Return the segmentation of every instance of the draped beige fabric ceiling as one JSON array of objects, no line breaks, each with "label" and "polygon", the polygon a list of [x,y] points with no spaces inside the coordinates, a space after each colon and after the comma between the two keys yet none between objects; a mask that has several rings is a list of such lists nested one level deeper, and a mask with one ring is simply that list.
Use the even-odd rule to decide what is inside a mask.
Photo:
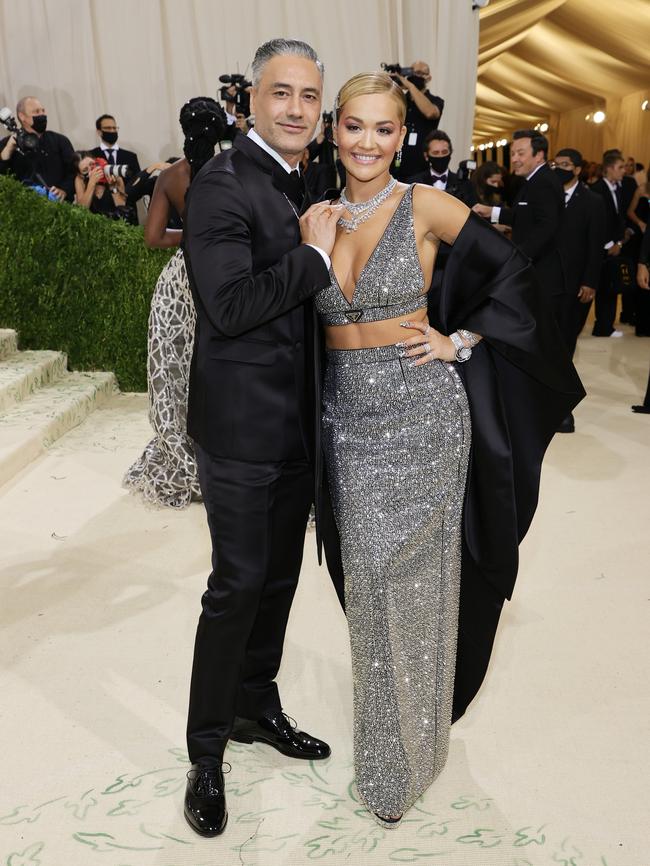
[{"label": "draped beige fabric ceiling", "polygon": [[[583,134],[583,145],[591,140],[594,146],[607,145],[621,136],[619,119],[621,99],[633,93],[639,96],[629,108],[639,112],[641,100],[650,97],[650,0],[494,0],[480,12],[480,42],[474,139],[477,144],[506,134],[516,128],[541,121],[548,121],[556,138],[566,137],[569,129],[561,130],[572,110],[587,130],[575,129],[570,135]],[[585,121],[585,114],[596,109],[604,109],[609,117],[601,131]],[[646,149],[650,155],[650,141],[646,141]],[[644,113],[650,123],[650,112]],[[640,147],[643,136],[637,138]]]}]

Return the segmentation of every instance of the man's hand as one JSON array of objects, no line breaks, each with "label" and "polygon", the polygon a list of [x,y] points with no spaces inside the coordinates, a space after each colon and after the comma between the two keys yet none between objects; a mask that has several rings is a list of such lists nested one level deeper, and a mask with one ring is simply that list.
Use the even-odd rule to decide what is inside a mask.
[{"label": "man's hand", "polygon": [[580,302],[586,304],[591,303],[595,296],[595,289],[592,288],[586,285],[581,285],[578,292],[577,297]]},{"label": "man's hand", "polygon": [[66,197],[65,191],[61,189],[54,186],[49,187],[49,192],[55,195],[58,201],[63,201]]},{"label": "man's hand", "polygon": [[491,218],[492,211],[492,207],[484,204],[476,203],[471,209],[480,216],[489,219]]},{"label": "man's hand", "polygon": [[645,290],[650,290],[650,272],[648,266],[644,264],[639,263],[637,267],[637,283],[639,287]]},{"label": "man's hand", "polygon": [[17,146],[16,141],[16,137],[12,134],[9,138],[4,148],[0,154],[0,159],[7,161],[11,158],[15,151]]},{"label": "man's hand", "polygon": [[607,251],[607,255],[610,256],[615,257],[619,255],[621,251],[621,243],[616,243],[609,247]]},{"label": "man's hand", "polygon": [[322,202],[311,206],[300,219],[300,228],[302,239],[302,243],[317,246],[330,256],[335,242],[337,222],[343,211],[343,206],[339,204],[333,205],[328,202]]}]

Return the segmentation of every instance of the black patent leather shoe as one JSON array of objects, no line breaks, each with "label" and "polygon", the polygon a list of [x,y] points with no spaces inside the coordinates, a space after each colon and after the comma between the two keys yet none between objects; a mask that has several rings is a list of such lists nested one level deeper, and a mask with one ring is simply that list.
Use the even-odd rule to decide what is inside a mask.
[{"label": "black patent leather shoe", "polygon": [[282,711],[268,714],[257,720],[251,720],[236,718],[230,739],[237,742],[246,743],[261,742],[271,746],[284,755],[295,758],[311,760],[317,760],[329,757],[331,751],[329,745],[305,732],[298,730],[295,722]]},{"label": "black patent leather shoe", "polygon": [[228,818],[226,807],[225,790],[222,766],[203,768],[195,763],[187,775],[187,783],[184,804],[184,815],[187,821],[194,831],[203,837],[213,837],[221,834],[225,829]]}]

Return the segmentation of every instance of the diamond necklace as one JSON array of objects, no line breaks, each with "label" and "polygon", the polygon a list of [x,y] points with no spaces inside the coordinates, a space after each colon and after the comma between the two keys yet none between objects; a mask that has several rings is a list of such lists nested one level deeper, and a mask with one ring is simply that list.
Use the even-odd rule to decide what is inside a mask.
[{"label": "diamond necklace", "polygon": [[339,201],[348,211],[352,215],[351,220],[341,216],[337,222],[349,233],[354,231],[374,214],[383,202],[389,197],[397,183],[396,179],[391,177],[387,185],[374,196],[368,200],[363,202],[350,202],[346,195],[346,187],[341,191]]}]

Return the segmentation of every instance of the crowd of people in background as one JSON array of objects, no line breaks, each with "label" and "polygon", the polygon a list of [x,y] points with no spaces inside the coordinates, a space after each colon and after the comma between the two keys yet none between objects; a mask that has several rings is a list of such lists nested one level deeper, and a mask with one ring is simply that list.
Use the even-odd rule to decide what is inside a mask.
[{"label": "crowd of people in background", "polygon": [[[615,149],[604,152],[601,162],[588,161],[574,148],[563,148],[550,163],[546,138],[536,130],[520,130],[512,140],[510,171],[496,161],[483,161],[472,170],[470,160],[461,160],[457,171],[450,170],[454,143],[439,126],[446,103],[427,88],[432,76],[426,61],[414,61],[409,68],[390,67],[392,77],[402,88],[407,99],[406,132],[403,148],[391,167],[397,180],[429,184],[462,200],[535,258],[538,248],[545,250],[537,262],[545,282],[553,281],[553,296],[576,295],[559,315],[571,351],[575,348],[575,338],[585,324],[592,299],[597,299],[593,336],[623,336],[615,324],[618,295],[623,296],[619,321],[635,326],[637,336],[650,336],[650,292],[646,289],[647,258],[642,241],[650,216],[650,185],[645,165]],[[137,154],[120,146],[117,120],[106,112],[95,120],[97,143],[91,148],[76,151],[67,136],[48,128],[46,109],[37,97],[25,96],[18,103],[16,112],[23,138],[13,132],[0,142],[0,174],[10,173],[56,200],[70,202],[98,214],[130,223],[147,222],[148,209],[158,177],[181,157],[171,156],[141,168]],[[300,167],[312,200],[330,196],[345,185],[345,172],[337,156],[332,113],[325,112],[318,135],[304,152]],[[529,142],[536,158],[533,173],[543,164],[555,169],[555,195],[549,195],[540,220],[523,219],[522,191],[531,177],[527,160],[516,162],[517,138]],[[227,122],[219,149],[230,147],[234,135],[246,135],[255,122],[239,85],[221,88]],[[147,231],[147,243],[152,246],[174,246],[182,241],[182,220],[173,207],[168,211],[166,230]],[[566,239],[575,227],[576,214],[568,218],[570,201],[572,211],[581,201],[579,221],[584,235],[567,248]],[[447,251],[442,250],[433,280],[441,284]],[[589,281],[576,285],[579,257]],[[549,272],[548,265],[556,252],[563,267]],[[501,208],[509,220],[494,217]],[[565,194],[563,208],[560,196],[562,186]]]}]

